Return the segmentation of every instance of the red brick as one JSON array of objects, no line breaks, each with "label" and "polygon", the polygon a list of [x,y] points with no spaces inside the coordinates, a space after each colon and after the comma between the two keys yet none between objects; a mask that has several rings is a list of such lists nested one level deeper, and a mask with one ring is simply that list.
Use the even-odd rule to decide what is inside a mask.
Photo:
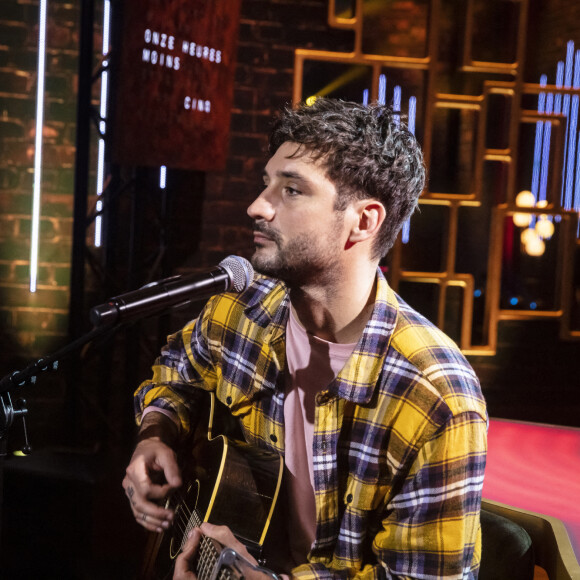
[{"label": "red brick", "polygon": [[39,287],[35,293],[30,292],[28,285],[12,285],[8,286],[3,284],[0,287],[0,295],[3,307],[20,307],[24,306],[32,308],[55,308],[60,310],[64,310],[68,308],[68,288],[55,288]]},{"label": "red brick", "polygon": [[[34,86],[35,80],[32,73],[11,69],[0,69],[0,91],[4,93],[10,93],[15,94],[28,95]],[[0,137],[4,137],[4,133],[0,131]]]}]

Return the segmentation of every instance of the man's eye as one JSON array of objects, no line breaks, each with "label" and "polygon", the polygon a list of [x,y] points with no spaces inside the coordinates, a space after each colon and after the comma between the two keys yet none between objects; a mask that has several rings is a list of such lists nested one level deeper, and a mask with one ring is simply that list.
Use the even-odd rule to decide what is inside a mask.
[{"label": "man's eye", "polygon": [[285,189],[286,193],[291,196],[293,196],[301,194],[301,191],[289,186],[286,186]]}]

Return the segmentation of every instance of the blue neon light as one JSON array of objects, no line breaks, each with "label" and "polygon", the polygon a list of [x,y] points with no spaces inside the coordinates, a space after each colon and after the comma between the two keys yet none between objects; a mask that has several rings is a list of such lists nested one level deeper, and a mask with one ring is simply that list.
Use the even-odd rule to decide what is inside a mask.
[{"label": "blue neon light", "polygon": [[[401,111],[401,87],[397,85],[394,87],[393,96],[393,107],[394,111],[399,112]],[[393,117],[397,125],[400,121],[400,115],[396,114]]]},{"label": "blue neon light", "polygon": [[[547,121],[544,125],[543,147],[542,151],[541,172],[539,195],[539,200],[546,200],[546,195],[547,186],[549,163],[550,150],[551,130],[551,123]],[[546,108],[545,113],[550,116],[553,112],[553,103],[554,97],[553,93],[548,93],[546,100]]]},{"label": "blue neon light", "polygon": [[[531,190],[535,198],[537,198],[539,187],[540,173],[542,153],[543,121],[536,121],[536,132],[534,152]],[[546,93],[540,92],[538,98],[538,113],[543,114],[545,110]],[[542,75],[540,78],[540,86],[545,87],[547,83],[547,75]]]},{"label": "blue neon light", "polygon": [[413,135],[415,134],[416,112],[416,97],[410,96],[408,103],[408,129]]},{"label": "blue neon light", "polygon": [[369,100],[369,91],[368,89],[364,89],[363,94],[363,104],[364,106],[368,106]]},{"label": "blue neon light", "polygon": [[383,74],[379,76],[379,91],[378,100],[379,104],[384,105],[385,105],[386,101],[386,94],[387,82],[386,75]]}]

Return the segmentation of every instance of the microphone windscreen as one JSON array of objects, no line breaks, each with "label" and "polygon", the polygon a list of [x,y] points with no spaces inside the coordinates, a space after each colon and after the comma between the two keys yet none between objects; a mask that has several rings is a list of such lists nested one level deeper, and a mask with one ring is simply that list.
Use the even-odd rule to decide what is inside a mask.
[{"label": "microphone windscreen", "polygon": [[253,280],[254,274],[253,268],[249,261],[239,256],[230,255],[220,262],[219,266],[227,271],[230,278],[230,284],[227,290],[234,290],[238,292],[241,292],[247,288]]}]

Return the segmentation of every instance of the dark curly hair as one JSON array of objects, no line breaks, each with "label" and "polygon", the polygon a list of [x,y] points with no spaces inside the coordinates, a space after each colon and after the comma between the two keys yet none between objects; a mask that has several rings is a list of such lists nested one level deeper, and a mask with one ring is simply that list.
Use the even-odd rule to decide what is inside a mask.
[{"label": "dark curly hair", "polygon": [[[270,138],[269,152],[272,156],[284,142],[290,141],[302,145],[306,151],[320,161],[328,177],[337,188],[338,200],[335,210],[344,210],[352,199],[372,198],[380,200],[384,204],[387,214],[373,248],[373,258],[380,258],[390,250],[402,225],[415,209],[425,183],[425,172],[422,153],[415,138],[390,108],[376,103],[366,106],[356,103],[318,97],[312,106],[302,105],[295,109],[286,108],[274,124]],[[295,155],[302,154],[299,148]]]}]

